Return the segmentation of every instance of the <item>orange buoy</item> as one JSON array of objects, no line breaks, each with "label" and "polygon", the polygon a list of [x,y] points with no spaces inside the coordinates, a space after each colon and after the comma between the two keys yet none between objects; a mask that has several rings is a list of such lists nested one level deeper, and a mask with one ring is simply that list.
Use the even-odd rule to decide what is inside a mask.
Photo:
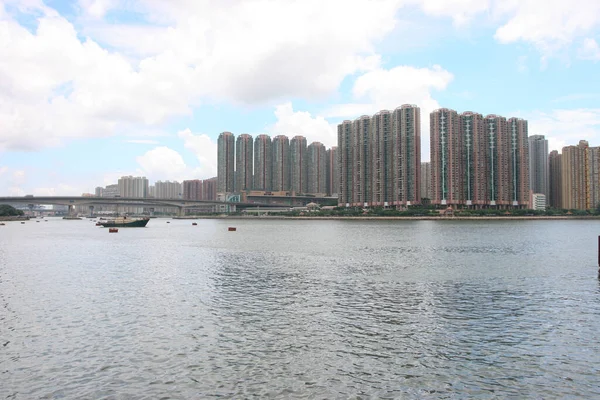
[{"label": "orange buoy", "polygon": [[228,231],[236,231],[236,227],[230,227],[229,226]]},{"label": "orange buoy", "polygon": [[118,233],[118,228],[109,228],[109,233]]}]

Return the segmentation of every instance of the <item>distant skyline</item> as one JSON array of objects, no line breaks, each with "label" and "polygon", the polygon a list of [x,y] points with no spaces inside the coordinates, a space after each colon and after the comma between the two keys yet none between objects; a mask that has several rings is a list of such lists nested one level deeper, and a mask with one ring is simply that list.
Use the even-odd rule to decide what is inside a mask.
[{"label": "distant skyline", "polygon": [[217,137],[224,130],[235,134],[305,136],[308,142],[318,141],[329,147],[337,145],[337,123],[406,104],[415,104],[421,108],[422,161],[429,161],[429,113],[440,107],[528,119],[530,135],[545,135],[550,152],[586,139],[591,146],[600,146],[600,2],[596,0],[561,1],[555,0],[385,0],[377,1],[305,0],[301,2],[254,0],[156,2],[152,0],[115,1],[111,0],[0,0],[0,195],[78,195],[115,182],[123,175],[146,176],[150,181],[206,179],[217,175]]}]

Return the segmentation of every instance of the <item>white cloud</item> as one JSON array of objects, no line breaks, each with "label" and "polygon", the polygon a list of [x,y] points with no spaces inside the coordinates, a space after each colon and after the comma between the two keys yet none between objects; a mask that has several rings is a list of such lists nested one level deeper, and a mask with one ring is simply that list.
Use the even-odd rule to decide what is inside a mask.
[{"label": "white cloud", "polygon": [[181,155],[176,151],[165,146],[161,146],[150,150],[141,156],[136,157],[136,161],[140,166],[143,173],[150,181],[160,180],[176,180],[180,181],[186,178],[187,167]]},{"label": "white cloud", "polygon": [[7,166],[3,166],[1,167],[0,168],[0,175],[2,175],[8,171],[8,167]]},{"label": "white cloud", "polygon": [[343,117],[354,119],[364,114],[371,115],[383,109],[392,110],[403,104],[417,104],[421,110],[421,126],[422,156],[424,161],[429,159],[429,113],[438,108],[439,104],[432,96],[433,90],[445,90],[453,78],[453,74],[436,65],[431,68],[418,68],[407,66],[399,66],[389,70],[379,69],[365,73],[356,80],[353,89],[354,98],[359,102],[347,104],[340,104],[331,108],[325,113],[327,117]]},{"label": "white cloud", "polygon": [[557,150],[560,152],[564,146],[573,145],[578,144],[579,140],[588,140],[591,146],[600,146],[599,137],[600,139],[600,108],[595,109],[576,109],[572,110],[560,109],[554,110],[550,112],[536,112],[523,115],[529,121],[529,135],[540,134],[545,135],[549,142],[549,150]]},{"label": "white cloud", "polygon": [[86,14],[94,18],[102,18],[106,13],[108,11],[118,5],[118,0],[79,0],[80,7],[84,10]]},{"label": "white cloud", "polygon": [[293,136],[300,135],[305,136],[308,144],[317,141],[323,143],[326,147],[337,146],[337,131],[335,126],[326,121],[324,117],[320,116],[312,116],[309,112],[301,111],[294,111],[291,101],[283,104],[276,106],[275,113],[277,120],[272,126],[268,127],[268,130],[271,135],[277,135],[282,134],[287,136],[291,139]]},{"label": "white cloud", "polygon": [[217,175],[217,143],[212,140],[207,134],[193,134],[190,129],[186,129],[179,132],[177,136],[184,141],[184,147],[194,153],[199,162],[199,166],[194,169],[194,176],[187,179],[204,179],[213,177]]},{"label": "white cloud", "polygon": [[462,26],[472,20],[475,16],[488,10],[491,2],[490,0],[417,0],[416,2],[421,4],[421,8],[425,14],[438,17],[451,17],[456,26]]},{"label": "white cloud", "polygon": [[[399,0],[381,0],[375,8],[370,0],[359,0],[348,3],[343,0],[287,2],[229,0],[225,8],[222,2],[202,1],[159,2],[148,0],[123,3],[112,0],[80,0],[83,17],[83,33],[91,36],[81,40],[74,25],[41,2],[31,0],[28,6],[18,3],[22,12],[31,12],[38,16],[38,25],[33,33],[19,24],[15,18],[3,14],[0,24],[0,51],[3,61],[0,65],[0,149],[32,149],[55,145],[68,138],[110,136],[132,127],[140,128],[159,125],[174,116],[191,113],[191,107],[203,100],[253,104],[293,97],[316,98],[332,94],[347,75],[377,67],[380,59],[373,45],[393,30]],[[114,7],[147,15],[150,25],[138,26],[110,24],[101,18]],[[114,50],[107,51],[99,42]]]},{"label": "white cloud", "polygon": [[578,54],[580,59],[599,61],[600,59],[600,47],[595,39],[589,38],[585,38],[582,46],[579,50]]},{"label": "white cloud", "polygon": [[600,2],[596,0],[579,0],[575,3],[561,0],[547,0],[541,3],[537,0],[496,0],[494,12],[497,16],[502,17],[508,16],[508,21],[498,28],[494,36],[500,43],[512,43],[520,41],[531,43],[546,56],[551,55],[558,50],[572,43],[574,39],[590,32],[600,24]]}]

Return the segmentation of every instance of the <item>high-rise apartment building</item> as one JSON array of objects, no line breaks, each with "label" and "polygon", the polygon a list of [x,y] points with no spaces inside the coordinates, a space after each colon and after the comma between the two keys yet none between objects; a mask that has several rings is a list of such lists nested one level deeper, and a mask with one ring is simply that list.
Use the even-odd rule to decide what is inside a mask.
[{"label": "high-rise apartment building", "polygon": [[354,121],[352,125],[352,137],[351,141],[353,161],[352,162],[353,167],[352,186],[352,206],[367,207],[372,197],[372,175],[373,171],[370,162],[371,118],[365,115]]},{"label": "high-rise apartment building", "polygon": [[155,190],[154,197],[158,199],[178,199],[183,197],[182,188],[181,182],[173,181],[174,182],[168,181],[157,181],[154,186]]},{"label": "high-rise apartment building", "polygon": [[461,114],[459,118],[463,135],[462,139],[464,142],[464,181],[463,186],[464,204],[468,206],[481,207],[487,204],[489,195],[487,155],[489,154],[489,140],[484,131],[484,120],[481,114],[468,111]]},{"label": "high-rise apartment building", "polygon": [[480,114],[469,112],[458,115],[455,110],[441,109],[431,113],[431,159],[432,181],[432,203],[441,205],[468,206],[479,208],[490,206],[504,208],[513,207],[526,208],[529,204],[529,190],[527,121],[515,118],[508,119],[497,115],[489,115],[484,118]]},{"label": "high-rise apartment building", "polygon": [[562,208],[567,209],[575,209],[584,210],[596,208],[600,202],[600,147],[590,147],[587,141],[581,140],[577,146],[571,146],[563,147],[561,159],[561,192]]},{"label": "high-rise apartment building", "polygon": [[338,205],[348,207],[353,205],[353,180],[354,172],[352,138],[353,140],[353,131],[354,125],[352,121],[346,120],[343,123],[338,125],[338,156],[340,172],[340,187],[338,195]]},{"label": "high-rise apartment building", "polygon": [[230,132],[222,132],[218,138],[217,180],[218,179],[217,191],[220,193],[231,193],[235,191],[234,173],[235,169],[235,136]]},{"label": "high-rise apartment building", "polygon": [[202,180],[195,179],[197,180],[184,180],[182,184],[183,188],[183,200],[202,200]]},{"label": "high-rise apartment building", "polygon": [[569,209],[587,209],[586,170],[586,155],[589,145],[587,141],[581,140],[577,146],[567,146],[562,148],[561,167],[562,189],[561,197],[562,199],[562,208]]},{"label": "high-rise apartment building", "polygon": [[327,152],[327,160],[328,166],[327,170],[326,183],[328,190],[328,196],[338,197],[339,187],[339,164],[337,147],[333,145]]},{"label": "high-rise apartment building", "polygon": [[508,121],[508,139],[510,140],[509,165],[510,187],[511,203],[513,207],[526,208],[530,207],[529,200],[530,187],[529,170],[529,161],[528,122],[520,118],[510,118]]},{"label": "high-rise apartment building", "polygon": [[549,155],[549,206],[558,209],[562,208],[562,169],[561,165],[562,155],[556,150],[552,150]]},{"label": "high-rise apartment building", "polygon": [[217,184],[218,180],[217,176],[212,178],[206,179],[202,181],[202,198],[199,200],[206,200],[213,201],[217,199]]},{"label": "high-rise apartment building", "polygon": [[586,209],[594,209],[600,205],[600,147],[588,147],[586,154],[586,190],[587,198]]},{"label": "high-rise apartment building", "polygon": [[272,142],[270,136],[262,134],[257,136],[254,142],[254,182],[253,189],[257,190],[272,191]]},{"label": "high-rise apartment building", "polygon": [[122,176],[118,181],[119,194],[121,197],[138,198],[144,198],[148,196],[148,187],[149,189],[148,179],[144,177]]},{"label": "high-rise apartment building", "polygon": [[308,180],[307,175],[308,171],[307,166],[307,139],[303,136],[294,136],[290,143],[290,159],[291,191],[297,194],[303,194],[308,192]]},{"label": "high-rise apartment building", "polygon": [[548,141],[546,140],[544,135],[533,135],[529,137],[529,163],[530,185],[530,190],[534,193],[541,193],[546,195],[547,200],[550,196],[549,191],[549,172]]},{"label": "high-rise apartment building", "polygon": [[488,153],[489,167],[489,172],[487,178],[490,186],[489,191],[489,205],[502,208],[506,208],[511,205],[510,174],[509,152],[510,145],[508,138],[508,128],[506,118],[498,115],[493,114],[484,117],[484,126],[485,136],[489,141]]},{"label": "high-rise apartment building", "polygon": [[363,116],[353,122],[345,121],[338,126],[338,145],[339,182],[338,204],[342,206],[374,207],[401,207],[420,203],[421,196],[420,189],[421,184],[420,179],[421,170],[420,155],[420,109],[414,105],[404,105],[391,112],[384,109],[371,117]]},{"label": "high-rise apartment building", "polygon": [[327,165],[326,159],[327,159],[326,147],[321,142],[313,142],[307,147],[308,169],[308,193],[316,195],[326,195],[327,191],[326,183]]},{"label": "high-rise apartment building", "polygon": [[431,162],[421,162],[421,199],[431,199]]},{"label": "high-rise apartment building", "polygon": [[272,191],[289,191],[291,187],[290,182],[290,165],[291,167],[290,158],[290,143],[288,137],[284,135],[278,135],[273,138],[272,145],[272,158],[273,162],[272,167]]},{"label": "high-rise apartment building", "polygon": [[235,190],[238,191],[252,190],[253,180],[253,139],[251,135],[245,134],[240,134],[236,140],[236,147],[235,151],[236,157],[236,167],[235,171],[236,181]]},{"label": "high-rise apartment building", "polygon": [[366,198],[364,202],[371,206],[380,207],[391,205],[391,201],[393,196],[394,176],[393,164],[394,156],[394,144],[392,140],[392,114],[387,110],[383,110],[373,115],[370,121],[370,128],[371,132],[368,132],[366,137],[368,151],[365,164],[369,169],[372,179],[371,188],[371,198]]},{"label": "high-rise apartment building", "polygon": [[391,142],[392,154],[390,161],[391,166],[387,161],[385,167],[391,169],[385,174],[392,178],[392,185],[387,187],[392,190],[384,199],[384,205],[393,205],[402,207],[421,203],[420,175],[421,171],[421,131],[420,108],[415,105],[406,104],[395,109],[391,116],[391,134],[389,138]]},{"label": "high-rise apartment building", "polygon": [[[149,191],[149,186],[148,179],[144,177],[123,176],[118,181],[119,196],[129,198],[144,198],[148,197]],[[123,207],[122,211],[129,213],[141,213],[144,211],[143,207]]]},{"label": "high-rise apartment building", "polygon": [[463,168],[462,155],[463,151],[461,129],[459,116],[455,110],[443,108],[430,113],[430,148],[431,166],[432,204],[441,205],[458,205],[464,202],[463,188]]}]

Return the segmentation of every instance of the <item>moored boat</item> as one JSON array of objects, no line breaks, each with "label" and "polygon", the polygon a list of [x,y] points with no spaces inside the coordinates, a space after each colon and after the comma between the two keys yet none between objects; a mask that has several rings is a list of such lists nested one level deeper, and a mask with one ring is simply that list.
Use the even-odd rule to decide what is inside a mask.
[{"label": "moored boat", "polygon": [[126,217],[118,217],[113,219],[107,220],[101,220],[96,224],[105,227],[113,228],[124,227],[145,227],[149,221],[149,218],[146,217],[142,218],[135,218],[124,216]]}]

